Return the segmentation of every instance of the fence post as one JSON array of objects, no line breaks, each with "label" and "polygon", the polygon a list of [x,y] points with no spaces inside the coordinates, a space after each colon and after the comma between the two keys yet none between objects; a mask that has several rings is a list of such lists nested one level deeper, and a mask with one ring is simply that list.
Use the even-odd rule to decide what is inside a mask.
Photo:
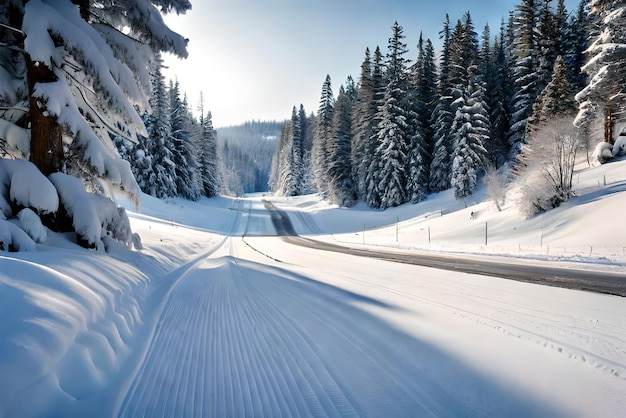
[{"label": "fence post", "polygon": [[399,217],[397,217],[396,230],[396,243],[398,243],[398,237],[399,221]]},{"label": "fence post", "polygon": [[485,222],[485,246],[489,245],[488,244],[488,224],[489,223]]}]

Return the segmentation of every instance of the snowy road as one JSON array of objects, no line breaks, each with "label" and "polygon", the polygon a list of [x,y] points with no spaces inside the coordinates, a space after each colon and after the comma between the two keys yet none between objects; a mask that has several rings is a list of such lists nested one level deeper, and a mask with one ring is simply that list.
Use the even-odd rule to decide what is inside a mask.
[{"label": "snowy road", "polygon": [[246,201],[239,206],[235,232],[209,257],[194,264],[178,279],[165,302],[144,357],[120,403],[119,416],[530,416],[617,416],[626,406],[626,309],[622,298],[533,285],[365,258],[291,245],[277,237],[276,220],[260,201]]}]

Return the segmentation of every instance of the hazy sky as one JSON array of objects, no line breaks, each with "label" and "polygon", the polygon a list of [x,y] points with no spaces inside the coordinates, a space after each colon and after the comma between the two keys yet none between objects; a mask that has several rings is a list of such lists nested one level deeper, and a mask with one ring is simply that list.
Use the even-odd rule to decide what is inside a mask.
[{"label": "hazy sky", "polygon": [[[308,113],[317,111],[322,84],[327,73],[331,76],[334,94],[349,74],[357,81],[366,46],[373,51],[378,44],[385,54],[394,20],[403,26],[409,51],[408,58],[414,60],[417,54],[416,47],[421,30],[425,39],[430,38],[438,51],[440,46],[439,33],[448,12],[452,26],[469,9],[477,32],[481,34],[485,24],[489,22],[492,36],[499,32],[500,22],[519,1],[515,0],[236,0],[192,0],[193,9],[185,15],[165,17],[169,27],[189,39],[189,58],[181,60],[166,55],[166,77],[178,80],[191,105],[195,108],[202,90],[205,101],[205,110],[212,110],[214,126],[219,127],[242,123],[249,120],[282,120],[290,117],[292,106],[302,103]],[[578,0],[565,0],[570,13],[577,7]]]}]

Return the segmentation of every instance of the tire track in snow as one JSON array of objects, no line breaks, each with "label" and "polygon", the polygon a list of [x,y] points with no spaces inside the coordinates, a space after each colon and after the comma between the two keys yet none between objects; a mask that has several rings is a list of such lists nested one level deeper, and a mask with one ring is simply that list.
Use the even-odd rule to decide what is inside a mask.
[{"label": "tire track in snow", "polygon": [[145,358],[121,405],[119,416],[230,416],[289,415],[336,416],[357,415],[355,410],[324,365],[323,361],[310,347],[310,343],[294,326],[284,312],[258,294],[250,282],[250,271],[240,268],[231,256],[207,262],[188,272],[172,290],[164,308]]}]

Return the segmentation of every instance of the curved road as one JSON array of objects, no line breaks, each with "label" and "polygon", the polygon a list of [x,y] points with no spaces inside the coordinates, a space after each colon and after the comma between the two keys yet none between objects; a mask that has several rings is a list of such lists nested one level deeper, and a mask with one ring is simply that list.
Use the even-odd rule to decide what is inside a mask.
[{"label": "curved road", "polygon": [[320,241],[297,235],[288,215],[270,202],[264,201],[265,207],[271,211],[272,221],[278,234],[282,236],[284,241],[292,244],[320,250],[343,253],[357,256],[380,259],[395,262],[460,272],[485,275],[526,282],[621,296],[626,298],[626,274],[596,271],[582,270],[536,265],[525,265],[486,260],[484,256],[479,260],[465,257],[441,254],[410,254],[381,250],[376,250],[344,246]]}]

